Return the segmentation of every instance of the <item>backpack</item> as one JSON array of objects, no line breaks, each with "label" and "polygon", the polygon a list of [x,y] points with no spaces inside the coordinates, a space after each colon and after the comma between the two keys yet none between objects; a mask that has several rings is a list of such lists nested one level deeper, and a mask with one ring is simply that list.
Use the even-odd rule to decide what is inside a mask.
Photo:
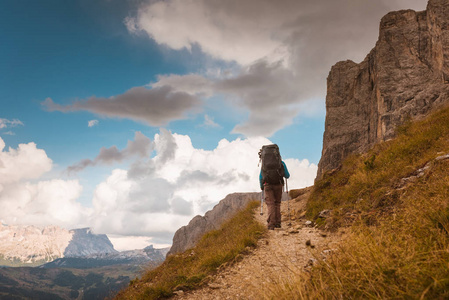
[{"label": "backpack", "polygon": [[270,145],[264,145],[260,151],[259,156],[262,163],[262,177],[263,183],[274,184],[285,184],[283,179],[284,175],[284,169],[278,146],[275,144]]}]

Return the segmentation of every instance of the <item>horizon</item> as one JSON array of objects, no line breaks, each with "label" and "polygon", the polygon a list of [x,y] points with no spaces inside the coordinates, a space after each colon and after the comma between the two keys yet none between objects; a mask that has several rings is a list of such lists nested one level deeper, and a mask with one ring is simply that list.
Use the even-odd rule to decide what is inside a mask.
[{"label": "horizon", "polygon": [[319,2],[286,0],[276,3],[251,0],[226,2],[169,0],[159,1],[79,0],[64,4],[55,0],[36,2],[15,1],[0,4],[1,34],[5,39],[0,51],[0,100],[4,106],[0,119],[0,222],[11,225],[57,226],[68,229],[89,227],[96,233],[110,235],[120,247],[169,245],[176,229],[186,224],[196,215],[203,215],[229,193],[258,191],[258,150],[265,144],[277,143],[290,172],[289,187],[293,189],[313,185],[321,152],[325,115],[326,77],[332,65],[342,60],[362,61],[376,43],[381,17],[390,11],[402,9],[425,10],[427,0],[368,1],[328,0]]}]

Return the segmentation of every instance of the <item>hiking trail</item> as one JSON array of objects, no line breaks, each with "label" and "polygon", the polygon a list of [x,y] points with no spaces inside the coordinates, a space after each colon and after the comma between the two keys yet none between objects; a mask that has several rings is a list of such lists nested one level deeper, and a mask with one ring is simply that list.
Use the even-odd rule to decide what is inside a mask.
[{"label": "hiking trail", "polygon": [[[241,260],[229,265],[222,266],[217,273],[210,277],[210,281],[201,288],[193,291],[177,291],[173,299],[260,299],[267,295],[272,284],[288,280],[296,273],[306,270],[314,261],[314,255],[320,255],[334,249],[342,237],[338,234],[333,234],[319,230],[306,224],[305,213],[306,202],[310,193],[310,188],[306,193],[290,201],[291,221],[288,220],[288,204],[286,200],[281,203],[282,228],[268,231],[266,235],[258,241],[258,246],[248,254],[241,257]],[[266,204],[264,204],[264,214],[260,216],[260,206],[255,212],[258,221],[266,226],[267,210]]]}]

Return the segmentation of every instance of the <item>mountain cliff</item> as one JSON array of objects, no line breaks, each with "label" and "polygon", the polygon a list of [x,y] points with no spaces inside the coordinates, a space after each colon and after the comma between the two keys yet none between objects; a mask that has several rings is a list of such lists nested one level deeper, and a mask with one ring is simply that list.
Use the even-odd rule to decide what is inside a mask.
[{"label": "mountain cliff", "polygon": [[11,265],[36,265],[52,261],[58,258],[67,257],[78,257],[96,254],[112,254],[117,253],[107,236],[103,234],[93,234],[89,228],[69,230],[61,228],[57,226],[48,226],[42,229],[34,226],[9,226],[2,224],[0,227],[0,257],[3,261],[0,264]]},{"label": "mountain cliff", "polygon": [[358,64],[349,60],[340,62],[333,66],[327,79],[326,114],[322,156],[318,166],[317,179],[321,178],[324,172],[337,168],[349,154],[365,152],[377,143],[395,137],[397,127],[409,119],[421,118],[430,112],[449,103],[449,6],[447,0],[429,0],[426,11],[420,12],[406,10],[390,13],[383,17],[380,24],[379,38],[375,46],[363,61]]},{"label": "mountain cliff", "polygon": [[175,234],[173,239],[173,243],[168,255],[182,252],[193,247],[204,234],[205,233],[211,230],[218,229],[222,223],[231,217],[237,211],[247,206],[250,201],[260,199],[260,193],[234,193],[227,196],[216,205],[213,209],[209,211],[203,216],[197,216],[192,219],[189,224],[178,229]]}]

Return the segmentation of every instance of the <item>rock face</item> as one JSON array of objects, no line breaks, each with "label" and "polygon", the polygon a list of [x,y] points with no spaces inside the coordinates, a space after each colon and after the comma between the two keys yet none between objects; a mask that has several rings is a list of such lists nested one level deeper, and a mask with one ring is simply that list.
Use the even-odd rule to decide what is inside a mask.
[{"label": "rock face", "polygon": [[155,267],[163,262],[165,259],[166,254],[168,250],[166,248],[162,249],[154,249],[152,245],[151,245],[143,249],[118,252],[104,253],[95,253],[87,256],[67,257],[60,258],[40,266],[40,268],[67,268],[86,269],[117,265],[138,266],[146,265],[148,267]]},{"label": "rock face", "polygon": [[90,228],[84,228],[80,229],[69,230],[73,235],[73,236],[70,242],[67,246],[64,252],[64,257],[78,257],[91,255],[98,254],[106,254],[117,253],[109,239],[105,234],[93,234]]},{"label": "rock face", "polygon": [[203,216],[197,216],[192,219],[187,226],[184,226],[177,230],[174,236],[172,246],[167,255],[179,253],[195,246],[203,234],[211,230],[218,229],[222,223],[231,217],[237,211],[244,208],[251,201],[260,199],[261,193],[235,193],[227,196],[216,205],[213,209],[209,211]]},{"label": "rock face", "polygon": [[0,224],[0,256],[3,260],[2,264],[13,262],[18,265],[29,264],[37,264],[52,261],[55,259],[65,257],[78,257],[95,254],[110,254],[117,253],[107,236],[102,234],[98,235],[91,232],[89,228],[70,230],[64,229],[57,226],[48,226],[42,229],[34,226],[9,226]]},{"label": "rock face", "polygon": [[332,67],[327,80],[326,117],[322,156],[318,166],[317,179],[321,178],[324,172],[340,167],[342,160],[352,153],[362,153],[370,149],[374,144],[394,137],[396,128],[409,118],[419,118],[440,107],[449,104],[449,0],[429,0],[426,11],[420,12],[406,10],[390,13],[383,17],[380,24],[379,39],[374,48],[360,64],[349,61],[340,62]]}]

